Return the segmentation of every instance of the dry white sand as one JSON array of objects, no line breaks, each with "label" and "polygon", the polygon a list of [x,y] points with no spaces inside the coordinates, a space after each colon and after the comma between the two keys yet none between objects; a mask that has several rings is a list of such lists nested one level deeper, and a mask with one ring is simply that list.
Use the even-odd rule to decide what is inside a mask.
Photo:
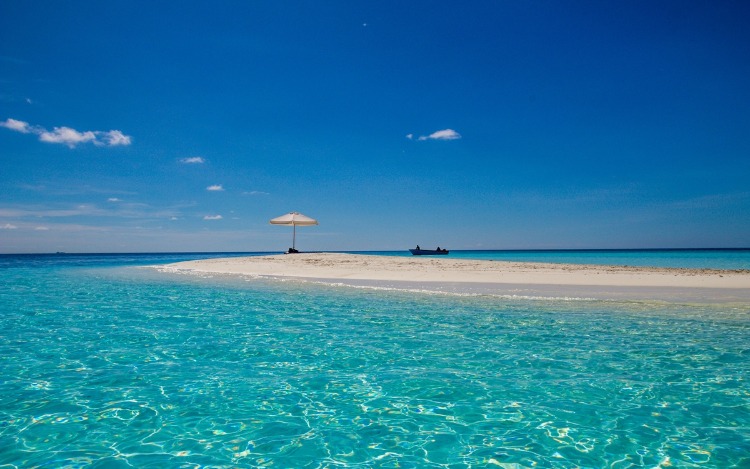
[{"label": "dry white sand", "polygon": [[449,285],[455,291],[476,291],[481,284],[483,292],[538,291],[546,290],[561,293],[622,292],[627,291],[652,292],[645,296],[654,297],[656,292],[669,292],[672,297],[680,298],[688,293],[729,298],[739,300],[750,299],[750,271],[744,270],[733,271],[723,270],[538,263],[456,259],[443,257],[413,257],[362,255],[334,253],[302,253],[298,254],[211,259],[184,262],[162,266],[163,270],[185,272],[245,275],[259,277],[310,279],[356,285],[385,285],[438,290]]}]

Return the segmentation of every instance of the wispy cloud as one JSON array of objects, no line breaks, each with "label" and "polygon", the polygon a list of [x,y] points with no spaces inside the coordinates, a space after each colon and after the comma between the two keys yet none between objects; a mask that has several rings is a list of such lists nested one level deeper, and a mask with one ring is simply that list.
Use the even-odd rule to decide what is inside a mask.
[{"label": "wispy cloud", "polygon": [[180,162],[184,164],[201,164],[205,163],[205,159],[199,156],[195,156],[197,157],[188,157],[180,159]]},{"label": "wispy cloud", "polygon": [[8,219],[12,222],[25,219],[30,222],[39,223],[38,219],[81,218],[99,218],[142,219],[147,220],[168,218],[180,214],[181,207],[155,207],[142,203],[129,203],[121,201],[115,202],[110,201],[106,206],[99,206],[92,204],[80,204],[57,206],[36,205],[0,207],[0,219]]},{"label": "wispy cloud", "polygon": [[14,208],[4,208],[0,207],[0,217],[17,218],[28,217],[51,218],[85,216],[96,216],[101,214],[101,211],[94,209],[90,206],[80,205],[74,208],[68,208],[60,209],[40,207],[22,208],[18,209]]},{"label": "wispy cloud", "polygon": [[271,195],[267,192],[266,192],[254,190],[252,191],[246,191],[241,194],[245,195],[255,196],[260,195]]},{"label": "wispy cloud", "polygon": [[135,196],[137,192],[120,189],[114,189],[110,187],[97,186],[93,186],[89,184],[77,185],[73,185],[60,181],[50,180],[35,184],[19,183],[15,185],[18,189],[58,196],[85,195],[95,194],[109,198],[115,198],[119,195],[128,196]]},{"label": "wispy cloud", "polygon": [[[431,133],[430,135],[417,137],[416,140],[420,141],[433,140],[455,140],[463,138],[459,133],[452,129],[444,129]],[[414,135],[410,133],[406,135],[406,138],[411,140],[416,139]]]},{"label": "wispy cloud", "polygon": [[207,215],[202,218],[205,220],[221,220],[223,217],[220,215]]},{"label": "wispy cloud", "polygon": [[209,186],[205,189],[208,191],[223,191],[225,190],[221,184],[216,184],[214,185]]},{"label": "wispy cloud", "polygon": [[28,123],[10,118],[8,118],[5,122],[0,122],[0,126],[19,132],[24,133],[31,133],[30,127]]},{"label": "wispy cloud", "polygon": [[106,145],[110,146],[127,145],[131,145],[131,137],[123,134],[120,130],[111,130],[106,132],[97,132]]},{"label": "wispy cloud", "polygon": [[16,225],[12,225],[12,224],[7,223],[3,225],[0,225],[0,229],[5,230],[14,230],[18,228]]},{"label": "wispy cloud", "polygon": [[10,118],[0,122],[0,127],[4,127],[25,134],[33,134],[38,136],[40,141],[48,143],[64,144],[71,148],[75,148],[78,144],[91,143],[98,146],[125,146],[130,145],[132,141],[131,137],[126,135],[121,130],[97,131],[80,131],[66,126],[54,127],[51,131],[39,126],[33,126],[26,122]]}]

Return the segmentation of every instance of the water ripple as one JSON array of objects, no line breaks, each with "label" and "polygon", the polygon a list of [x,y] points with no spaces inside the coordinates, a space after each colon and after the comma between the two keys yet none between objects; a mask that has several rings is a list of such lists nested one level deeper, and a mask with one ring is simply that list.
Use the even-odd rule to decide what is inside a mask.
[{"label": "water ripple", "polygon": [[750,324],[747,307],[649,304],[438,296],[389,291],[347,290],[311,285],[165,278],[139,270],[75,270],[22,272],[15,268],[0,296],[0,466],[15,467],[191,467],[561,467],[729,467],[749,464],[750,444]]}]

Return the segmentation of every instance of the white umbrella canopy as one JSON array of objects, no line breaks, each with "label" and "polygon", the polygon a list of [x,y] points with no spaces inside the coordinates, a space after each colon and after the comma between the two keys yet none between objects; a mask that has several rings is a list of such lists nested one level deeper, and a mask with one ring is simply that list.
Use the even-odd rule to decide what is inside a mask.
[{"label": "white umbrella canopy", "polygon": [[296,226],[305,226],[318,225],[318,221],[312,218],[297,212],[288,212],[290,213],[271,219],[269,223],[277,225],[293,225],[293,246],[290,252],[296,252]]}]

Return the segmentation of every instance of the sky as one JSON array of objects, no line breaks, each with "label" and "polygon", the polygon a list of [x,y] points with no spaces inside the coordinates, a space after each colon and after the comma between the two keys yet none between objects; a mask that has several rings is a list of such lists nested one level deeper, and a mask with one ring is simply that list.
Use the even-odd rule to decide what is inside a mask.
[{"label": "sky", "polygon": [[454,249],[750,248],[750,1],[732,1],[392,1],[24,1],[0,0],[0,253],[101,252],[283,251],[291,246],[292,228],[268,224],[270,219],[294,210],[319,220],[319,226],[297,228],[298,250],[404,250],[416,245]]}]

